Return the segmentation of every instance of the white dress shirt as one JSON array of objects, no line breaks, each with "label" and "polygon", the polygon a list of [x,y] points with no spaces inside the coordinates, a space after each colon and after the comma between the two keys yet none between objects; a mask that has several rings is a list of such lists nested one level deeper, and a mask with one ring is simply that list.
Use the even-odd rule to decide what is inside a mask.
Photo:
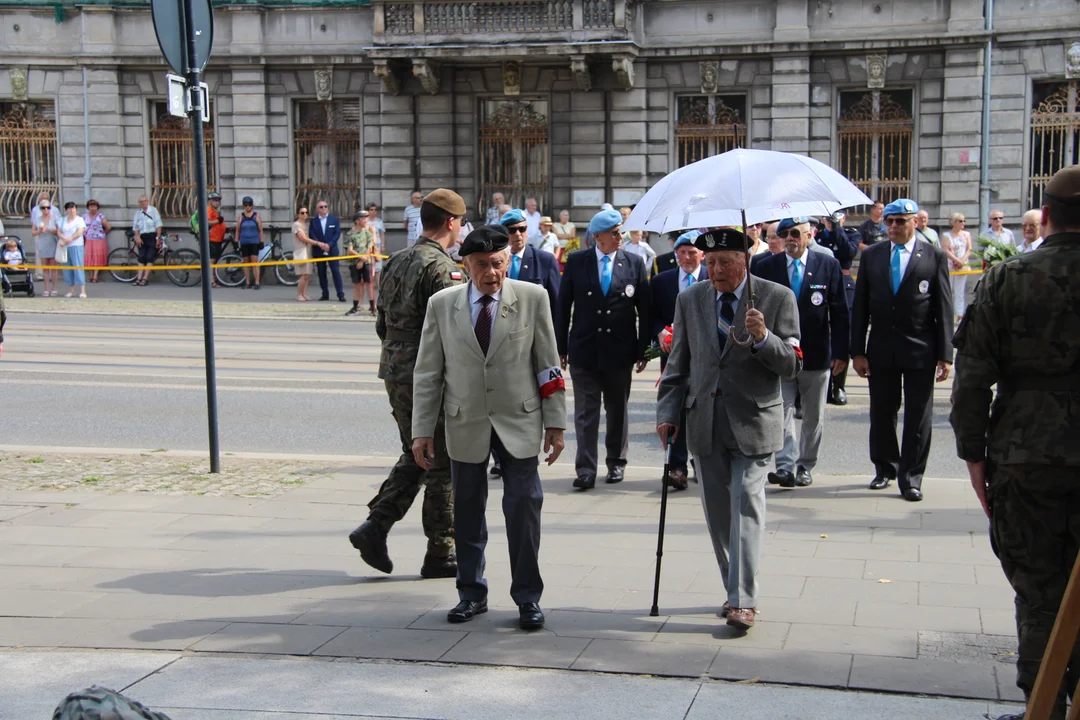
[{"label": "white dress shirt", "polygon": [[678,292],[681,293],[688,289],[687,281],[688,276],[691,279],[690,286],[698,281],[698,275],[700,271],[700,264],[699,267],[695,269],[693,273],[688,273],[680,267],[679,274],[679,288]]},{"label": "white dress shirt", "polygon": [[889,270],[890,281],[892,276],[892,258],[896,248],[900,248],[900,275],[902,280],[906,273],[907,268],[911,258],[911,247],[914,243],[916,239],[912,238],[906,245],[898,245],[890,241]]},{"label": "white dress shirt", "polygon": [[540,226],[540,221],[543,216],[540,212],[530,213],[526,210],[521,210],[525,217],[527,226],[527,241],[536,248],[541,240]]},{"label": "white dress shirt", "polygon": [[1022,241],[1018,249],[1020,253],[1025,253],[1033,251],[1037,249],[1042,245],[1044,238],[1040,236],[1028,246],[1026,240]]},{"label": "white dress shirt", "polygon": [[613,279],[616,251],[606,255],[600,251],[599,247],[594,247],[597,258],[598,272],[598,277],[602,283],[603,282],[604,266],[603,258],[607,256],[610,260],[609,266]]},{"label": "white dress shirt", "polygon": [[328,215],[324,216],[319,216],[320,225],[324,239],[325,238],[328,219]]},{"label": "white dress shirt", "polygon": [[[469,289],[470,311],[472,324],[474,329],[483,306],[480,301],[484,294],[479,291],[474,283],[470,283]],[[491,295],[494,301],[490,304],[492,320],[491,327],[493,331],[497,309],[501,294],[501,289]]]},{"label": "white dress shirt", "polygon": [[[808,250],[803,253],[802,257],[798,258],[801,266],[800,268],[802,280],[805,282],[807,269]],[[785,253],[787,260],[787,274],[789,281],[789,285],[792,281],[793,273],[793,266],[796,259],[789,254]]]}]

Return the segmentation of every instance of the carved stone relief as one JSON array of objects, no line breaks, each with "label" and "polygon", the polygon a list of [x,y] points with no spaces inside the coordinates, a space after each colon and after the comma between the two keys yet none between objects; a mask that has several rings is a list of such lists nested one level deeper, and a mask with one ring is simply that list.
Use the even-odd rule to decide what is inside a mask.
[{"label": "carved stone relief", "polygon": [[316,99],[321,102],[329,102],[332,100],[333,78],[333,66],[325,68],[319,68],[314,70],[315,76]]},{"label": "carved stone relief", "polygon": [[374,73],[382,82],[385,92],[394,95],[399,95],[401,91],[401,82],[394,67],[389,60],[381,59],[376,59],[374,62]]},{"label": "carved stone relief", "polygon": [[719,61],[701,61],[699,63],[701,82],[701,94],[714,94],[718,92],[719,69]]},{"label": "carved stone relief", "polygon": [[614,57],[612,66],[617,78],[618,83],[624,90],[628,90],[632,88],[634,84],[634,73],[633,58],[626,56]]},{"label": "carved stone relief", "polygon": [[591,89],[591,76],[587,62],[584,56],[573,56],[571,59],[571,69],[576,85],[578,89],[587,92]]},{"label": "carved stone relief", "polygon": [[1065,75],[1067,79],[1080,79],[1080,40],[1070,44],[1066,50]]},{"label": "carved stone relief", "polygon": [[508,61],[502,63],[503,94],[509,96],[516,96],[520,94],[521,90],[521,65],[516,62]]},{"label": "carved stone relief", "polygon": [[869,55],[867,58],[867,70],[868,74],[867,81],[867,85],[869,89],[881,89],[885,87],[886,55]]},{"label": "carved stone relief", "polygon": [[12,91],[12,99],[16,101],[23,102],[28,99],[28,92],[27,88],[28,68],[22,67],[9,67],[9,75]]},{"label": "carved stone relief", "polygon": [[414,59],[412,67],[413,74],[420,82],[425,91],[431,94],[438,94],[439,90],[439,81],[438,66],[430,61],[425,59]]}]

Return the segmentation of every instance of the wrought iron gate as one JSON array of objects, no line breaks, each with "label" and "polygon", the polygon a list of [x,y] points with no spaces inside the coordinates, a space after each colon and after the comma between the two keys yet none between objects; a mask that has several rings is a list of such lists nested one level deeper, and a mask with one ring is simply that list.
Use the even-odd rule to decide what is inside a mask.
[{"label": "wrought iron gate", "polygon": [[296,102],[296,118],[294,141],[296,193],[294,200],[294,211],[305,205],[314,217],[313,203],[319,199],[327,199],[332,213],[351,216],[359,208],[361,179],[360,126],[360,105],[358,100],[325,102]]},{"label": "wrought iron gate", "polygon": [[840,94],[840,114],[838,120],[838,134],[840,157],[839,170],[872,199],[887,203],[911,195],[912,141],[914,122],[912,112],[913,93],[910,89],[885,92],[875,90],[870,92],[844,92]]},{"label": "wrought iron gate", "polygon": [[[187,218],[196,211],[196,186],[194,176],[194,160],[192,131],[189,119],[168,115],[166,103],[154,103],[155,121],[150,133],[152,182],[150,202],[156,207],[163,218]],[[211,110],[211,123],[204,124],[204,146],[206,161],[206,183],[208,192],[216,189],[216,161],[214,128],[212,123],[213,115]]]},{"label": "wrought iron gate", "polygon": [[1037,84],[1034,89],[1031,120],[1031,139],[1029,156],[1027,208],[1041,208],[1043,191],[1053,174],[1062,168],[1080,163],[1080,82],[1075,80],[1063,83]]},{"label": "wrought iron gate", "polygon": [[550,213],[547,203],[549,177],[548,164],[548,133],[547,102],[540,100],[497,100],[484,102],[482,123],[480,129],[480,146],[478,216],[482,217],[490,203],[493,192],[502,192],[507,203],[514,207],[524,207],[525,198],[536,198],[539,208]]},{"label": "wrought iron gate", "polygon": [[677,166],[681,167],[714,155],[745,145],[746,129],[746,97],[738,95],[730,96],[696,95],[679,97],[677,101],[675,133]]},{"label": "wrought iron gate", "polygon": [[2,103],[0,109],[0,214],[22,216],[28,215],[40,192],[47,191],[54,197],[58,189],[58,173],[56,143],[56,130],[52,104]]}]

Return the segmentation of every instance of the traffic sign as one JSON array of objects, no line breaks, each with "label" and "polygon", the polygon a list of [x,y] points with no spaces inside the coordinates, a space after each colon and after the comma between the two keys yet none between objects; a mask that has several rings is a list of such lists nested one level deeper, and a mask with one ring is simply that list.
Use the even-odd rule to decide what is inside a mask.
[{"label": "traffic sign", "polygon": [[[160,48],[169,66],[178,74],[186,76],[192,69],[203,70],[210,56],[213,40],[213,17],[210,0],[151,0],[153,21]],[[190,3],[193,22],[192,32],[195,40],[195,59],[188,59],[188,36],[185,31],[184,10],[184,3]]]}]

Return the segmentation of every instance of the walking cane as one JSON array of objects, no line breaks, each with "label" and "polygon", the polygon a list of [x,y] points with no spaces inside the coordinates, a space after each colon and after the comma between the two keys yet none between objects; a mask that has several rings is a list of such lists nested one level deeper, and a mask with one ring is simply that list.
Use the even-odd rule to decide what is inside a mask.
[{"label": "walking cane", "polygon": [[656,568],[652,606],[650,612],[651,617],[659,616],[658,597],[660,585],[661,568],[668,493],[668,473],[670,468],[672,447],[672,434],[669,430],[666,444],[665,459],[662,478],[662,492],[656,560]]}]

